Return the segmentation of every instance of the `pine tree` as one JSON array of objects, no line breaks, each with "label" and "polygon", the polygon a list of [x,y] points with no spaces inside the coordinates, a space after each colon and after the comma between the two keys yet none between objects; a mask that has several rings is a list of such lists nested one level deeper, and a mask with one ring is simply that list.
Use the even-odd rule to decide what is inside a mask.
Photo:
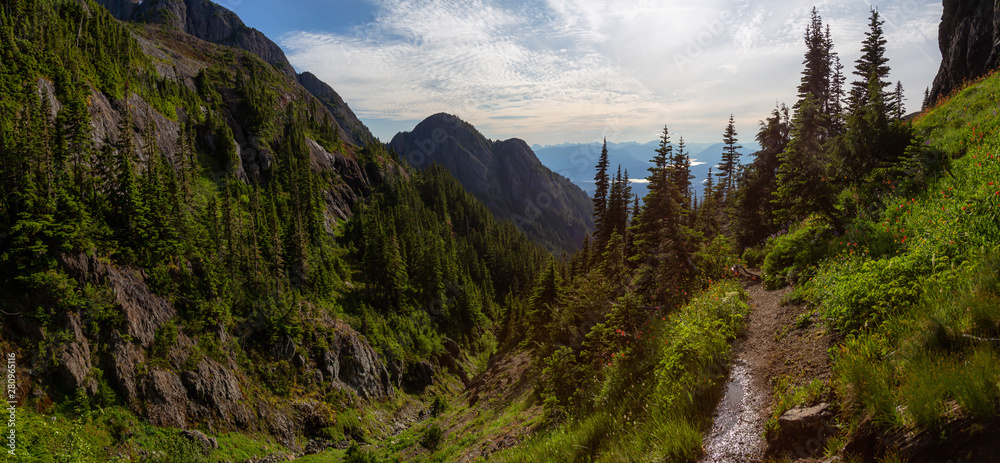
[{"label": "pine tree", "polygon": [[744,248],[756,245],[775,232],[778,228],[773,216],[774,204],[769,200],[777,187],[777,173],[780,167],[780,156],[785,150],[790,140],[791,125],[788,107],[781,105],[775,108],[767,119],[760,121],[756,139],[761,149],[754,154],[755,159],[745,170],[738,187],[738,196],[733,209],[734,232],[739,246]]},{"label": "pine tree", "polygon": [[595,239],[595,249],[602,249],[610,233],[604,219],[608,206],[608,199],[610,180],[608,173],[609,162],[608,158],[607,143],[605,138],[596,168],[595,183],[596,189],[593,201],[594,205]]},{"label": "pine tree", "polygon": [[653,165],[648,168],[649,174],[647,178],[647,194],[645,200],[644,214],[649,217],[642,221],[640,228],[647,228],[644,232],[649,233],[648,227],[652,227],[654,222],[665,215],[670,207],[667,203],[674,200],[674,194],[670,184],[671,164],[674,157],[673,147],[671,143],[668,128],[664,126],[656,153],[651,161]]},{"label": "pine tree", "polygon": [[829,26],[827,26],[826,38],[828,50],[828,57],[830,64],[831,79],[826,112],[830,117],[829,124],[829,136],[834,137],[843,133],[845,129],[844,118],[844,104],[846,93],[844,86],[846,82],[846,77],[843,73],[844,67],[840,60],[839,56],[832,50],[833,44]]},{"label": "pine tree", "polygon": [[719,172],[715,174],[719,179],[718,189],[721,197],[727,198],[734,187],[737,168],[741,154],[737,150],[743,148],[738,143],[735,127],[734,117],[731,113],[731,115],[723,136],[723,141],[724,145],[721,161],[719,165]]},{"label": "pine tree", "polygon": [[[863,43],[862,55],[856,62],[856,66],[853,74],[859,77],[852,83],[851,98],[851,112],[855,113],[868,104],[875,98],[884,98],[884,89],[889,86],[890,82],[886,80],[889,74],[888,58],[885,57],[885,46],[887,42],[884,36],[882,27],[884,23],[876,8],[872,8],[870,17],[869,30]],[[870,85],[873,81],[877,85]]]},{"label": "pine tree", "polygon": [[901,83],[902,82],[898,81],[893,94],[893,102],[892,107],[895,111],[895,119],[900,120],[904,118],[906,114],[904,103],[905,98],[903,88]]},{"label": "pine tree", "polygon": [[824,130],[820,123],[821,106],[813,96],[809,95],[796,113],[793,124],[794,130],[787,148],[779,155],[778,186],[774,196],[776,218],[783,223],[801,219],[813,213],[820,213],[836,226],[841,226],[835,205],[835,191],[828,171],[829,163],[820,143],[820,133]]},{"label": "pine tree", "polygon": [[691,162],[689,154],[686,150],[686,146],[683,137],[680,137],[677,148],[674,153],[671,159],[669,182],[671,188],[674,193],[674,201],[679,206],[682,211],[691,211],[692,207],[692,203],[691,180],[695,178],[691,173]]},{"label": "pine tree", "polygon": [[921,108],[921,110],[925,110],[929,108],[931,102],[930,101],[930,92],[929,87],[926,87],[925,90]]},{"label": "pine tree", "polygon": [[812,95],[821,105],[821,113],[826,113],[826,107],[830,101],[829,93],[831,88],[831,61],[830,52],[832,48],[832,42],[825,32],[821,17],[814,6],[811,15],[810,22],[807,26],[804,38],[807,49],[803,63],[805,65],[798,89],[798,101],[794,107],[797,111],[808,95]]}]

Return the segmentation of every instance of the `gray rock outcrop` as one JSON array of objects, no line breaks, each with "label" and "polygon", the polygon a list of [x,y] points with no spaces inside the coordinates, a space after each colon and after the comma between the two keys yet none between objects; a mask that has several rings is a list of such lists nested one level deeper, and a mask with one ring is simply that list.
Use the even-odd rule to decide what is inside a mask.
[{"label": "gray rock outcrop", "polygon": [[994,0],[944,0],[942,21],[939,27],[939,45],[942,55],[942,62],[932,87],[930,97],[933,102],[959,88],[966,82],[974,80],[996,69],[1000,64],[1000,8]]},{"label": "gray rock outcrop", "polygon": [[385,365],[363,336],[346,326],[339,326],[329,349],[322,353],[319,359],[319,369],[323,372],[325,380],[329,381],[336,387],[346,387],[356,392],[360,397],[368,399],[380,399],[391,397],[395,393],[389,373]]}]

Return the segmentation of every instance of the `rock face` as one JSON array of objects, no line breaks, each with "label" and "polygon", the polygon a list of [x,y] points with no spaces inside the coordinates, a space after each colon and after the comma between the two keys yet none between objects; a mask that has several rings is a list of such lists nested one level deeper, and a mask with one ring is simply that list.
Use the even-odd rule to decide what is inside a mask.
[{"label": "rock face", "polygon": [[310,93],[326,106],[329,111],[334,115],[341,128],[341,135],[343,139],[357,145],[363,145],[370,139],[374,138],[366,126],[360,121],[347,104],[334,89],[310,72],[307,71],[297,75],[298,82]]},{"label": "rock face", "polygon": [[360,396],[367,399],[380,399],[393,396],[394,390],[387,368],[363,336],[342,324],[337,329],[329,350],[324,351],[318,361],[320,370],[324,375],[324,380],[330,381],[334,387],[342,388],[346,387],[354,391]]},{"label": "rock face", "polygon": [[[165,358],[154,358],[158,333],[178,315],[172,303],[150,291],[139,271],[119,267],[97,258],[79,255],[61,257],[60,262],[63,269],[80,283],[109,289],[120,322],[112,330],[106,354],[99,359],[90,348],[94,333],[88,333],[76,313],[63,315],[67,341],[55,347],[58,365],[52,375],[68,393],[80,388],[92,395],[98,391],[93,367],[99,362],[109,385],[135,413],[142,415],[153,425],[181,428],[207,423],[225,428],[267,430],[290,446],[295,445],[295,433],[318,431],[328,425],[324,420],[327,413],[319,404],[288,401],[284,409],[275,408],[258,398],[255,405],[245,391],[252,381],[253,372],[242,371],[232,356],[221,359],[203,357],[192,365],[188,360],[198,343],[180,331]],[[328,336],[323,349],[301,349],[290,337],[278,343],[271,354],[276,358],[289,360],[298,368],[312,373],[332,390],[341,389],[368,400],[382,400],[395,395],[395,387],[385,363],[362,335],[343,322],[328,317],[319,321]],[[222,330],[218,342],[238,342]]]},{"label": "rock face", "polygon": [[247,27],[238,16],[226,8],[207,0],[97,0],[98,4],[105,6],[115,17],[121,20],[163,23],[209,42],[236,47],[253,53],[274,66],[287,75],[294,76],[295,72],[280,47],[257,30]]},{"label": "rock face", "polygon": [[1000,66],[1000,8],[994,0],[943,0],[944,9],[941,23],[939,27],[939,44],[942,55],[942,63],[931,90],[931,102],[946,96],[965,82],[973,80],[986,74]]},{"label": "rock face", "polygon": [[414,131],[398,133],[390,143],[391,147],[410,164],[419,168],[427,168],[433,163],[438,163],[450,171],[468,191],[486,204],[496,217],[502,220],[509,219],[532,239],[550,250],[558,252],[578,249],[585,234],[593,230],[592,202],[582,190],[564,177],[554,173],[540,163],[534,153],[523,140],[513,139],[502,141],[489,141],[471,125],[452,115],[441,113],[429,117],[416,126]]},{"label": "rock face", "polygon": [[310,151],[310,158],[313,168],[335,172],[345,181],[325,192],[325,198],[329,211],[336,215],[337,220],[344,220],[353,215],[352,209],[360,196],[370,193],[372,186],[366,171],[359,165],[355,159],[336,153],[331,153],[312,140],[307,138],[307,144]]},{"label": "rock face", "polygon": [[[208,0],[97,0],[98,4],[103,5],[112,15],[121,20],[163,24],[211,43],[239,48],[254,54],[300,84],[305,90],[318,99],[333,117],[331,121],[338,126],[343,140],[354,145],[362,146],[374,138],[367,127],[361,122],[342,98],[328,85],[309,72],[297,75],[280,47],[260,32],[245,25],[235,13]],[[176,70],[169,65],[161,69],[161,74],[173,74]],[[164,52],[154,47],[146,47],[147,53],[155,54]],[[187,69],[193,77],[197,70]],[[239,140],[242,148],[246,147],[243,140]],[[255,172],[247,172],[252,177]],[[186,67],[182,62],[179,68]]]},{"label": "rock face", "polygon": [[75,313],[67,313],[66,331],[71,335],[71,340],[60,348],[58,374],[65,389],[72,391],[83,388],[87,393],[93,395],[97,389],[97,383],[90,374],[92,368],[91,357],[91,350],[88,342],[83,333],[79,316]]}]

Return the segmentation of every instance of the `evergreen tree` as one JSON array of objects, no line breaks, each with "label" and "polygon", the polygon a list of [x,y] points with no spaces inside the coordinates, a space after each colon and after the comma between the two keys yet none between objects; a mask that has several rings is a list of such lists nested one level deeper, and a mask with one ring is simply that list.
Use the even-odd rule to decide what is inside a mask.
[{"label": "evergreen tree", "polygon": [[609,163],[606,138],[603,143],[601,152],[596,166],[595,185],[596,189],[593,201],[594,205],[595,239],[595,245],[597,249],[603,249],[603,246],[610,233],[607,228],[604,217],[608,208],[608,198],[610,182],[610,178],[608,172]]},{"label": "evergreen tree", "polygon": [[754,246],[776,231],[779,227],[773,216],[774,206],[770,199],[777,187],[777,179],[776,175],[780,168],[780,156],[785,150],[790,140],[791,125],[788,107],[781,105],[775,108],[767,119],[759,122],[759,129],[755,137],[762,149],[754,154],[755,159],[742,174],[738,188],[738,196],[733,209],[734,232],[739,246],[743,248]]},{"label": "evergreen tree", "polygon": [[926,87],[925,90],[921,108],[921,110],[927,110],[930,105],[930,92],[929,87]]},{"label": "evergreen tree", "polygon": [[823,214],[834,226],[840,227],[840,221],[835,204],[835,192],[829,172],[829,162],[820,141],[820,135],[823,130],[820,103],[810,94],[797,111],[793,123],[794,128],[791,139],[787,147],[779,156],[779,167],[777,177],[777,189],[774,193],[775,210],[776,218],[783,223],[801,219],[813,213]]},{"label": "evergreen tree", "polygon": [[882,27],[884,23],[876,8],[872,8],[869,25],[869,30],[863,43],[862,54],[856,62],[856,66],[853,74],[859,77],[852,83],[851,98],[851,112],[856,113],[863,107],[869,105],[872,100],[880,98],[885,102],[884,91],[891,83],[887,80],[889,73],[888,58],[885,57],[885,46],[887,42],[884,36]]},{"label": "evergreen tree", "polygon": [[680,137],[677,148],[674,153],[671,159],[669,182],[670,186],[674,193],[674,201],[679,206],[682,211],[692,211],[692,201],[691,180],[695,178],[691,173],[691,163],[690,156],[686,149],[684,138]]},{"label": "evergreen tree", "polygon": [[807,26],[804,38],[807,49],[803,63],[805,65],[798,89],[798,101],[794,107],[797,111],[810,94],[820,105],[820,113],[828,114],[827,106],[830,102],[831,76],[831,59],[830,52],[832,48],[832,43],[829,36],[824,30],[822,19],[815,6],[811,13],[810,22]]},{"label": "evergreen tree", "polygon": [[895,119],[900,120],[906,116],[906,112],[904,104],[904,93],[902,85],[900,81],[898,81],[893,94],[893,103],[892,107],[895,111]]},{"label": "evergreen tree", "polygon": [[731,115],[723,136],[724,148],[719,166],[719,170],[716,174],[719,178],[718,189],[722,198],[727,198],[734,187],[737,170],[741,154],[737,150],[742,148],[738,143],[735,127],[734,117],[731,113]]}]

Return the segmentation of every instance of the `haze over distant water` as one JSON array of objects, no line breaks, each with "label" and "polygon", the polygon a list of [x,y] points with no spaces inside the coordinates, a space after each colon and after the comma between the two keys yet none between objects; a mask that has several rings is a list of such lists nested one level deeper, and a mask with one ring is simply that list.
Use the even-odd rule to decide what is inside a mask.
[{"label": "haze over distant water", "polygon": [[[547,167],[553,171],[568,178],[592,196],[595,191],[594,177],[597,159],[601,151],[601,143],[563,144],[546,146],[534,145],[532,148],[539,160]],[[649,173],[647,169],[652,165],[650,161],[659,145],[658,140],[642,144],[633,142],[625,143],[608,143],[610,171],[613,176],[619,165],[628,172],[633,192],[643,198],[647,191],[644,179]],[[687,143],[686,148],[692,159],[691,173],[696,177],[692,180],[695,196],[700,196],[702,188],[701,183],[706,179],[709,168],[714,168],[720,162],[723,144],[719,143]],[[750,163],[754,159],[752,154],[761,148],[755,143],[740,143],[743,147],[740,151],[742,164]]]}]

